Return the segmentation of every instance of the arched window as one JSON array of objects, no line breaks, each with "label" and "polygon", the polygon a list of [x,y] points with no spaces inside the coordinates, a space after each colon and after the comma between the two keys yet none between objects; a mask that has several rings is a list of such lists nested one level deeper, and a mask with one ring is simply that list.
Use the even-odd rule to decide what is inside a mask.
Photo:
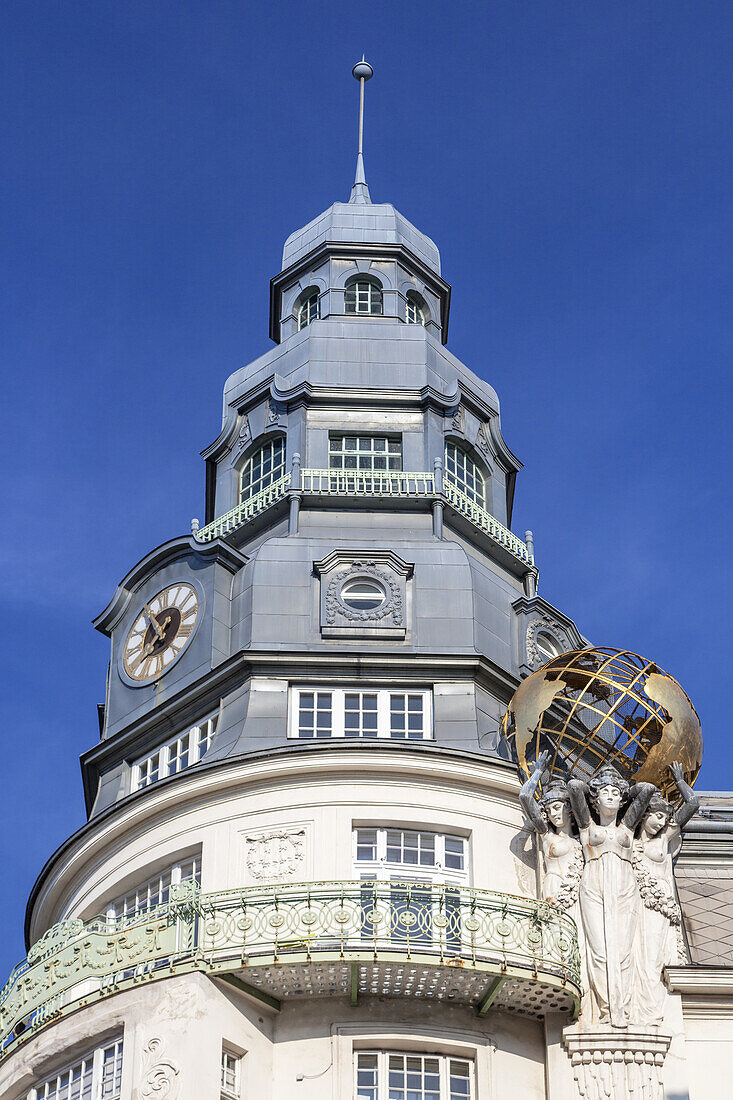
[{"label": "arched window", "polygon": [[285,440],[281,437],[274,437],[261,446],[250,455],[242,468],[240,486],[240,503],[247,501],[282,477],[285,471]]},{"label": "arched window", "polygon": [[467,452],[453,442],[447,442],[445,449],[445,478],[465,496],[478,505],[485,507],[486,502],[485,479],[480,469]]},{"label": "arched window", "polygon": [[319,318],[319,294],[317,288],[308,288],[301,296],[297,310],[297,326],[299,331],[306,327],[313,321]]},{"label": "arched window", "polygon": [[348,281],[345,288],[345,313],[349,314],[372,315],[383,315],[383,297],[381,284],[375,279],[364,276],[356,276]]},{"label": "arched window", "polygon": [[424,303],[420,296],[415,291],[409,291],[406,296],[405,317],[407,323],[424,325],[426,320],[426,311]]},{"label": "arched window", "polygon": [[560,655],[562,651],[561,645],[553,635],[546,631],[541,630],[536,633],[535,642],[535,646],[542,659],[546,662]]}]

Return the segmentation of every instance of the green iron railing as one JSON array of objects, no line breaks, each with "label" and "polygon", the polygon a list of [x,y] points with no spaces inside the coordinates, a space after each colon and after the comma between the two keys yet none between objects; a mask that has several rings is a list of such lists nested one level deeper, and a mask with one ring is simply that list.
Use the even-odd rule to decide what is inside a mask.
[{"label": "green iron railing", "polygon": [[313,961],[343,960],[358,963],[411,960],[414,965],[457,966],[541,984],[567,985],[576,997],[580,984],[577,930],[565,912],[544,902],[449,885],[361,880],[256,887],[202,894],[194,882],[171,886],[168,902],[144,914],[116,922],[100,916],[89,921],[69,920],[53,926],[31,949],[26,960],[15,968],[0,995],[0,1054],[7,1054],[19,1039],[78,1007],[138,983],[193,969],[225,974],[280,962],[307,965]]},{"label": "green iron railing", "polygon": [[362,498],[389,498],[405,500],[442,500],[526,565],[533,566],[534,558],[531,548],[488,512],[458,489],[444,474],[440,477],[431,472],[312,469],[294,465],[293,470],[267,488],[202,528],[193,530],[194,537],[201,542],[224,536],[239,528],[281,500],[289,492],[310,496],[354,500]]},{"label": "green iron railing", "polygon": [[477,504],[462,492],[444,476],[443,481],[443,494],[450,505],[457,511],[464,515],[477,527],[487,533],[490,537],[529,565],[534,565],[533,557],[526,544],[495,518],[484,508]]},{"label": "green iron railing", "polygon": [[379,496],[400,497],[430,497],[434,495],[434,474],[426,472],[313,469],[305,468],[301,472],[301,486],[304,493],[320,495],[333,495],[345,497]]}]

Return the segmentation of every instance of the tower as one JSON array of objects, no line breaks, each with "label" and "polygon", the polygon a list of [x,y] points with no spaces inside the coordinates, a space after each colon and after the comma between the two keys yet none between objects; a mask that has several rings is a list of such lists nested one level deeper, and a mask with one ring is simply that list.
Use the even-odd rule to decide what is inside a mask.
[{"label": "tower", "polygon": [[[271,281],[270,330],[275,347],[226,380],[222,432],[206,450],[205,523],[149,552],[123,579],[94,625],[110,639],[111,656],[100,742],[82,758],[89,821],[51,857],[32,891],[27,914],[28,957],[0,1001],[0,1096],[41,1100],[219,1097],[225,1100],[334,1097],[367,1100],[567,1095],[551,1083],[559,1029],[576,1014],[582,992],[576,929],[570,917],[538,900],[534,853],[517,798],[520,784],[498,741],[499,720],[521,677],[558,652],[585,644],[573,621],[539,596],[532,539],[511,533],[514,486],[520,464],[503,439],[497,394],[447,349],[450,294],[436,245],[389,204],[371,201],[360,144],[355,181],[348,202],[337,202],[285,241],[281,269]],[[371,71],[364,61],[355,69],[362,95]]]}]

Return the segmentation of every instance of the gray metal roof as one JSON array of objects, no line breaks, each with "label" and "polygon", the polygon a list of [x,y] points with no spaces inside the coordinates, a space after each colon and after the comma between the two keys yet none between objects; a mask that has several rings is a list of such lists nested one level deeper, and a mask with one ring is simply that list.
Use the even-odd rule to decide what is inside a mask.
[{"label": "gray metal roof", "polygon": [[325,243],[352,244],[402,244],[434,271],[440,275],[440,254],[434,242],[414,226],[389,203],[371,203],[363,172],[363,164],[360,156],[354,185],[349,203],[337,202],[302,228],[290,235],[286,240],[283,251],[282,268],[286,269],[317,247]]}]

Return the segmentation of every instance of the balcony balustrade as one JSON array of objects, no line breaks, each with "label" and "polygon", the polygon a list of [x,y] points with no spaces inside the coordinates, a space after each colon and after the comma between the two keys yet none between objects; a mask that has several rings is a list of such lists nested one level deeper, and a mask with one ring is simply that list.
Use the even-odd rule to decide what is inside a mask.
[{"label": "balcony balustrade", "polygon": [[281,999],[306,996],[345,995],[355,1004],[359,994],[426,997],[465,1003],[483,1015],[492,1004],[540,1016],[551,1010],[577,1011],[581,991],[577,931],[567,914],[545,902],[449,885],[361,880],[255,887],[203,894],[193,882],[171,887],[168,902],[136,917],[115,921],[100,916],[89,921],[69,920],[53,926],[33,947],[0,992],[0,1058],[51,1022],[92,1002],[145,982],[195,970],[225,979],[278,1009]]},{"label": "balcony balustrade", "polygon": [[530,569],[535,564],[532,549],[487,511],[459,490],[444,474],[427,472],[323,469],[301,468],[295,462],[292,471],[267,488],[202,528],[193,530],[194,538],[203,542],[224,536],[238,529],[274,505],[288,493],[306,497],[310,500],[339,498],[346,502],[384,498],[410,503],[424,501],[428,507],[437,500],[445,503]]}]

